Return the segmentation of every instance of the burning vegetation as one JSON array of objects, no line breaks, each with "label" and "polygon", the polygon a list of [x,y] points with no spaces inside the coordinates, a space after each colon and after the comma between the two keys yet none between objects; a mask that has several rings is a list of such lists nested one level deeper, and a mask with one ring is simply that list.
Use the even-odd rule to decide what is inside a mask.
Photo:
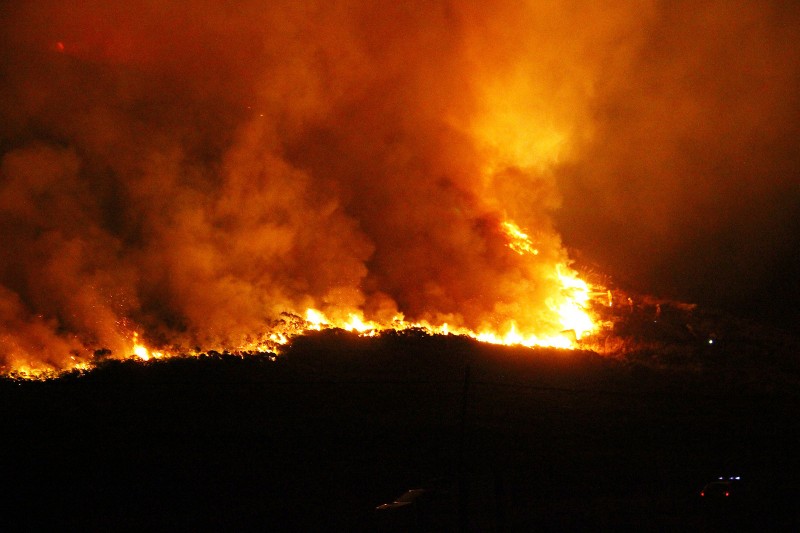
[{"label": "burning vegetation", "polygon": [[[534,132],[542,116],[518,106],[517,95],[503,101],[495,88],[515,70],[478,60],[488,44],[472,17],[483,15],[439,7],[376,8],[367,3],[345,11],[328,10],[310,13],[291,4],[263,9],[258,2],[235,12],[200,3],[179,18],[150,3],[123,9],[88,3],[82,16],[65,7],[34,5],[14,13],[22,31],[6,28],[6,37],[30,54],[31,70],[13,69],[6,91],[25,104],[6,120],[0,201],[7,251],[1,269],[0,359],[4,370],[22,375],[84,367],[98,357],[151,359],[202,350],[277,351],[290,337],[315,328],[342,328],[367,335],[390,329],[421,328],[432,333],[466,335],[486,342],[569,347],[596,328],[588,308],[591,288],[576,275],[549,217],[558,200],[549,166],[564,148]],[[46,8],[51,23],[38,24]],[[35,86],[36,98],[22,93]]]},{"label": "burning vegetation", "polygon": [[[90,0],[73,4],[34,1],[9,6],[0,27],[0,227],[4,250],[0,263],[0,371],[27,377],[87,367],[105,358],[151,359],[210,351],[277,353],[292,337],[314,329],[339,328],[367,335],[407,329],[466,336],[490,343],[569,348],[594,346],[610,326],[611,291],[576,272],[558,229],[599,255],[593,236],[621,226],[629,197],[616,177],[653,170],[623,149],[635,135],[609,118],[625,101],[633,125],[658,123],[664,137],[652,155],[659,166],[673,157],[692,114],[688,111],[669,122],[639,109],[642,102],[670,103],[671,94],[632,99],[630,85],[647,61],[683,57],[687,42],[653,43],[647,36],[677,15],[656,4],[567,7],[501,2],[487,8],[463,2],[413,2],[395,6],[357,1],[334,6],[316,2],[239,2],[235,8],[201,0],[173,5],[144,0],[120,5]],[[664,193],[651,216],[641,217],[640,243],[664,231],[659,216],[686,198]],[[794,65],[795,56],[764,44],[779,58],[763,63],[743,57],[743,72],[774,73],[775,64]],[[731,124],[759,127],[791,105],[760,104],[758,120],[743,112]],[[767,88],[777,95],[794,94],[793,71]],[[745,6],[737,17],[749,16],[760,37],[769,17]],[[717,102],[718,86],[710,82],[706,99],[686,94],[685,103]],[[682,251],[676,235],[656,242],[674,257]],[[645,271],[642,252],[629,251],[633,273]],[[716,61],[716,54],[695,46],[699,63]],[[604,245],[616,258],[625,238]],[[736,35],[741,25],[734,17],[730,34]],[[773,138],[783,138],[787,129],[775,128]],[[599,195],[596,179],[610,184]],[[601,223],[584,222],[593,212]]]},{"label": "burning vegetation", "polygon": [[[129,348],[118,355],[107,348],[95,350],[90,357],[80,357],[80,352],[72,351],[70,362],[59,368],[21,365],[10,369],[11,376],[26,378],[44,378],[58,375],[62,371],[90,369],[93,365],[111,358],[147,361],[180,356],[202,355],[207,350],[238,354],[269,353],[273,360],[292,339],[312,332],[335,329],[342,330],[364,337],[376,337],[388,332],[414,331],[429,335],[457,335],[492,344],[532,347],[536,346],[569,349],[580,346],[580,341],[598,331],[597,312],[592,307],[593,299],[599,295],[570,268],[563,264],[557,264],[551,277],[559,289],[544,304],[554,318],[549,334],[540,323],[537,334],[536,326],[520,326],[514,318],[509,318],[498,327],[486,324],[476,332],[460,324],[434,323],[424,320],[414,322],[405,319],[402,313],[397,313],[387,322],[379,322],[365,317],[361,309],[333,308],[330,317],[318,309],[308,308],[303,315],[285,311],[261,331],[248,336],[238,345],[189,350],[180,347],[152,349],[135,329],[131,332],[128,341]],[[537,255],[529,239],[516,225],[504,222],[503,227],[508,236],[508,248],[521,255]],[[125,328],[137,328],[124,318],[121,322]]]}]

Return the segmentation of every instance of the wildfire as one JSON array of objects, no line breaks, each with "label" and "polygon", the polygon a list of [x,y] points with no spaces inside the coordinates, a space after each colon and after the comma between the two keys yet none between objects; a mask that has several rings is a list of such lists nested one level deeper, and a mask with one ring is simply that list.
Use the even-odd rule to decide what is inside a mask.
[{"label": "wildfire", "polygon": [[[571,349],[577,346],[578,341],[596,330],[597,326],[588,309],[594,292],[590,286],[565,264],[556,264],[552,275],[559,281],[560,294],[547,302],[548,307],[559,316],[561,330],[554,334],[547,335],[525,334],[520,332],[518,324],[514,321],[509,322],[504,330],[498,331],[487,329],[476,331],[463,327],[453,326],[447,323],[433,324],[424,321],[420,322],[406,321],[402,315],[395,316],[390,323],[384,324],[368,320],[359,312],[350,312],[346,320],[336,320],[328,318],[323,312],[316,309],[307,309],[305,315],[308,330],[320,330],[328,328],[337,328],[357,333],[364,336],[372,336],[387,330],[401,331],[412,329],[420,329],[431,334],[467,336],[481,342],[504,345],[539,346]],[[534,246],[528,235],[517,225],[510,221],[503,221],[500,227],[508,237],[508,247],[519,255],[538,255],[538,251]]]},{"label": "wildfire", "polygon": [[[538,346],[571,349],[577,347],[579,341],[596,330],[597,326],[589,311],[589,306],[594,293],[606,295],[605,291],[595,291],[571,269],[564,263],[553,266],[553,277],[557,279],[560,290],[558,294],[546,302],[547,307],[557,315],[560,327],[557,332],[545,335],[521,332],[517,321],[510,321],[501,330],[483,329],[475,331],[465,327],[454,326],[447,323],[435,324],[425,321],[407,321],[402,314],[396,315],[388,324],[367,320],[360,311],[349,312],[344,319],[334,319],[317,309],[310,308],[305,311],[306,331],[319,331],[324,329],[335,328],[357,333],[362,336],[374,336],[384,331],[422,330],[430,334],[467,336],[481,342],[503,345]],[[519,255],[537,256],[538,252],[528,235],[516,224],[510,221],[503,221],[500,226],[508,239],[507,247]]]},{"label": "wildfire", "polygon": [[594,322],[587,312],[587,307],[590,303],[591,289],[585,281],[578,278],[576,273],[568,270],[566,266],[559,264],[556,268],[557,274],[563,288],[564,301],[558,304],[557,311],[566,330],[574,331],[578,339],[594,330],[595,326]]},{"label": "wildfire", "polygon": [[539,253],[538,249],[534,248],[529,236],[525,233],[515,224],[509,221],[504,221],[501,225],[503,230],[509,238],[508,247],[517,253],[521,255],[529,254],[536,255]]},{"label": "wildfire", "polygon": [[[559,290],[543,304],[557,317],[558,327],[548,333],[532,333],[530,324],[525,328],[518,319],[509,320],[497,327],[486,326],[475,330],[446,322],[408,321],[402,313],[395,314],[389,321],[383,322],[368,319],[360,309],[344,310],[334,309],[329,313],[313,308],[307,308],[301,316],[290,312],[284,314],[287,319],[279,321],[272,329],[228,352],[243,354],[257,352],[279,354],[282,346],[291,342],[292,338],[309,332],[330,329],[341,329],[366,337],[376,336],[388,331],[420,330],[432,335],[451,335],[464,336],[486,343],[502,345],[535,346],[574,349],[582,339],[596,330],[597,326],[590,313],[589,307],[593,297],[598,294],[606,297],[606,289],[595,290],[565,263],[559,263],[552,266],[552,278]],[[511,220],[500,223],[500,229],[507,239],[507,247],[516,254],[538,261],[539,252],[526,232]],[[179,355],[168,351],[151,349],[136,330],[129,334],[129,350],[124,357],[145,362]],[[18,366],[13,374],[24,379],[44,379],[58,375],[58,369]],[[89,370],[92,364],[73,358],[74,363],[69,370]],[[531,302],[532,307],[541,306],[541,302]],[[129,322],[123,321],[126,327],[133,327]]]},{"label": "wildfire", "polygon": [[133,332],[133,340],[132,355],[143,361],[148,361],[151,359],[159,359],[165,356],[163,351],[152,351],[144,345],[140,343],[138,332]]}]

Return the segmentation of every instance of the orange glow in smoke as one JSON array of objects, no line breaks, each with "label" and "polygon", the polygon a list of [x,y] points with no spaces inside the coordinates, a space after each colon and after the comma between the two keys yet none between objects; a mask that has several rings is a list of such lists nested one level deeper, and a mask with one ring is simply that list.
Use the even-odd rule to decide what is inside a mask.
[{"label": "orange glow in smoke", "polygon": [[[414,328],[438,335],[458,335],[493,344],[568,348],[586,347],[599,326],[591,310],[594,297],[607,291],[588,285],[572,267],[552,217],[562,200],[558,179],[560,167],[574,159],[594,130],[586,112],[595,85],[593,65],[565,65],[572,54],[583,62],[585,46],[569,25],[561,43],[550,43],[550,20],[561,21],[571,10],[510,5],[403,8],[376,2],[310,9],[256,2],[234,12],[210,3],[188,3],[185,17],[170,17],[158,3],[137,4],[137,10],[100,2],[94,10],[20,8],[20,29],[46,18],[53,26],[33,35],[20,31],[10,42],[47,51],[41,65],[19,73],[19,95],[34,94],[10,130],[25,131],[24,124],[37,124],[31,141],[10,139],[0,164],[0,209],[8,210],[9,259],[0,263],[0,298],[0,372],[34,375],[86,367],[109,357],[145,362],[197,351],[276,353],[301,334],[336,327],[364,337]],[[19,65],[38,54],[20,53]]]},{"label": "orange glow in smoke", "polygon": [[[281,353],[281,346],[288,344],[292,338],[313,331],[321,331],[327,329],[341,329],[366,337],[376,336],[387,331],[421,330],[433,335],[453,335],[464,336],[489,344],[532,347],[536,346],[569,349],[578,348],[580,340],[596,331],[598,327],[589,310],[593,294],[600,294],[605,301],[606,294],[605,289],[595,290],[565,264],[555,264],[552,268],[552,278],[558,280],[559,292],[546,301],[546,305],[557,318],[557,326],[548,331],[532,332],[530,327],[524,328],[515,320],[507,321],[496,328],[484,327],[476,330],[443,322],[438,324],[427,321],[409,321],[401,314],[397,314],[386,322],[370,320],[358,309],[331,309],[330,314],[314,308],[306,308],[299,323],[282,324],[263,334],[254,341],[227,351],[234,353],[261,352]],[[525,232],[511,221],[501,222],[501,229],[508,237],[507,247],[515,254],[536,257],[538,252]],[[135,330],[130,336],[130,358],[144,362],[179,355],[150,348]],[[33,379],[40,379],[57,375],[52,369],[19,366],[15,372],[16,376]],[[76,361],[72,368],[84,370],[89,369],[90,365]]]},{"label": "orange glow in smoke", "polygon": [[[397,315],[387,324],[366,319],[361,311],[346,312],[343,319],[332,319],[318,309],[309,308],[305,312],[306,331],[318,331],[331,328],[337,328],[367,336],[390,330],[399,331],[411,329],[421,329],[431,334],[466,336],[482,342],[504,345],[537,346],[571,349],[578,347],[578,341],[595,332],[598,326],[589,311],[593,290],[577,273],[564,264],[556,264],[553,268],[553,277],[559,281],[560,291],[548,301],[547,305],[558,317],[559,327],[553,331],[541,333],[522,332],[515,321],[510,321],[503,327],[495,330],[486,328],[477,331],[444,323],[436,324],[425,321],[406,321],[402,315]],[[511,221],[500,224],[509,239],[508,247],[517,254],[534,256],[538,254],[526,233]],[[598,293],[605,296],[605,290]]]}]

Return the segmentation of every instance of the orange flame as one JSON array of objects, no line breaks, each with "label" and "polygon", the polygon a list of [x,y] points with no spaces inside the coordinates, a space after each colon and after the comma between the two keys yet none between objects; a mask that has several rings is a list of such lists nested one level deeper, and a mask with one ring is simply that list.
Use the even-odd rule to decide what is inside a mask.
[{"label": "orange flame", "polygon": [[538,255],[538,249],[534,248],[529,236],[520,229],[515,223],[509,221],[505,221],[500,225],[510,240],[508,244],[509,248],[521,255],[527,254]]},{"label": "orange flame", "polygon": [[[492,328],[487,326],[476,330],[443,322],[438,324],[427,321],[407,321],[400,312],[386,322],[370,320],[358,309],[332,309],[329,317],[323,310],[307,308],[297,322],[281,323],[254,340],[230,351],[234,353],[261,352],[279,353],[282,346],[288,344],[292,338],[309,332],[335,328],[352,332],[365,337],[378,335],[386,331],[422,330],[433,335],[451,335],[464,336],[486,343],[502,345],[534,346],[573,349],[578,347],[581,340],[596,331],[598,326],[590,314],[589,306],[594,296],[600,293],[605,301],[607,290],[593,288],[564,263],[553,265],[552,278],[558,282],[559,292],[543,303],[557,318],[560,329],[548,332],[532,333],[529,328],[521,328],[517,320],[509,320],[498,327]],[[505,221],[500,224],[500,228],[507,238],[507,247],[518,255],[538,256],[539,252],[526,232],[514,222]],[[148,347],[137,330],[130,334],[130,345],[129,358],[145,362],[150,360],[172,357],[179,354]],[[37,368],[20,365],[14,371],[15,376],[26,379],[45,379],[57,376],[58,372],[50,368]],[[74,363],[69,370],[88,370],[92,366],[85,361],[79,361],[73,357]],[[133,327],[128,321],[123,321],[127,329]]]},{"label": "orange flame", "polygon": [[161,351],[154,351],[149,349],[139,341],[139,336],[138,332],[133,332],[133,340],[132,355],[143,361],[148,361],[152,359],[161,359],[165,354]]}]

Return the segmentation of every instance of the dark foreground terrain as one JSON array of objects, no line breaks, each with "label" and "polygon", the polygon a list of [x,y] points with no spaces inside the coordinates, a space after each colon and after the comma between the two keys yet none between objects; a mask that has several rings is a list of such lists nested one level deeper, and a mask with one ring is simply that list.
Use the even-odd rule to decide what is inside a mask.
[{"label": "dark foreground terrain", "polygon": [[[674,365],[652,353],[631,358],[603,358],[592,353],[488,347],[457,337],[432,337],[416,332],[366,339],[332,331],[296,340],[288,354],[274,362],[263,356],[238,357],[220,354],[148,364],[108,362],[92,372],[47,382],[1,381],[3,530],[168,530],[355,531],[359,530],[578,531],[798,530],[800,405],[793,357],[764,371],[752,349],[744,357],[729,346],[725,351],[693,350],[690,362],[679,352]],[[711,502],[698,497],[705,482],[720,475],[741,475],[749,488],[735,500]],[[376,506],[391,501],[410,488],[429,487],[432,503],[376,512]]]}]

